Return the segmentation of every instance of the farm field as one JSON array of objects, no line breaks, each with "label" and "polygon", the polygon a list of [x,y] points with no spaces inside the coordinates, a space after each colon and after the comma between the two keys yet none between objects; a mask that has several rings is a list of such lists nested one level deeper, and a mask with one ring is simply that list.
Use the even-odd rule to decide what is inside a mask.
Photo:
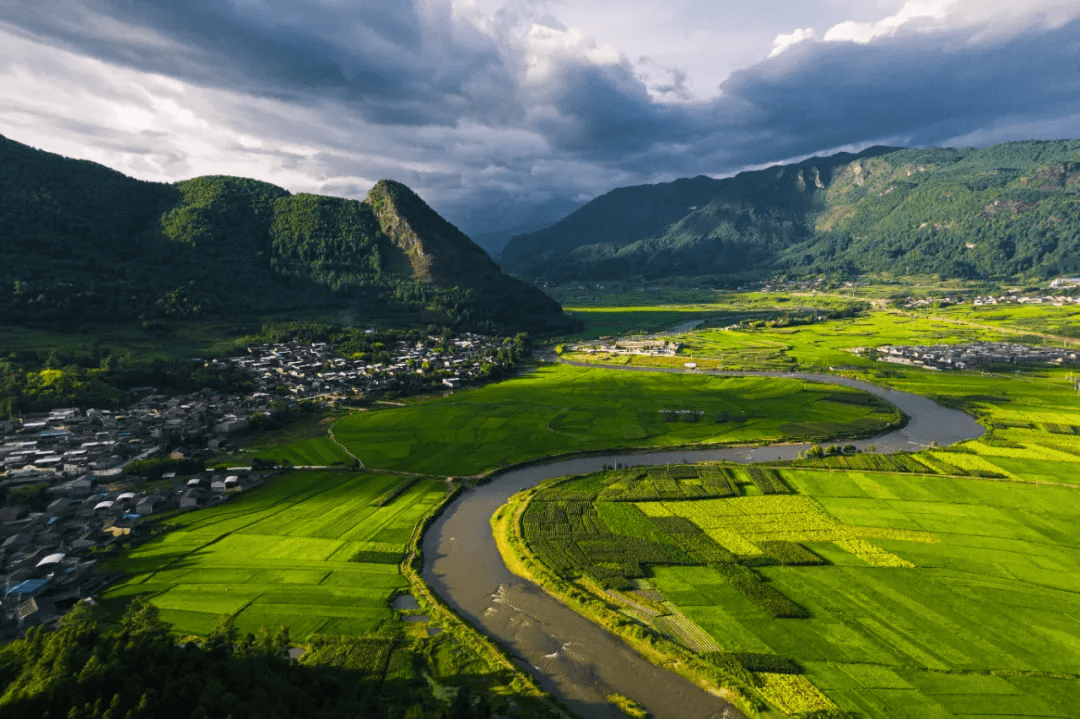
[{"label": "farm field", "polygon": [[815,313],[849,305],[856,299],[837,295],[788,294],[754,292],[736,293],[711,290],[649,291],[649,305],[641,305],[642,295],[637,292],[568,293],[554,295],[564,301],[567,311],[585,322],[584,330],[574,335],[573,339],[588,339],[606,336],[661,332],[689,322],[702,322],[711,327],[725,326],[743,321],[767,321],[792,313]]},{"label": "farm field", "polygon": [[[670,336],[670,340],[683,345],[676,357],[657,357],[638,355],[571,354],[567,357],[578,361],[654,366],[682,367],[691,357],[700,369],[787,369],[822,370],[834,367],[874,368],[880,370],[895,369],[896,365],[889,365],[858,356],[848,350],[860,346],[874,347],[889,344],[950,344],[975,341],[1022,341],[1042,345],[1043,339],[1034,336],[1010,334],[1004,335],[992,329],[965,326],[921,316],[882,312],[873,312],[865,315],[804,325],[731,330],[707,328]],[[707,322],[710,327],[727,324],[722,320]]]},{"label": "farm field", "polygon": [[732,308],[722,305],[678,305],[674,306],[630,307],[571,307],[566,310],[586,323],[584,331],[575,335],[575,338],[591,338],[607,336],[661,332],[688,322],[715,322],[728,324],[742,320],[767,319],[774,317],[778,312],[768,309],[744,309]]},{"label": "farm field", "polygon": [[[178,632],[203,635],[213,628],[221,615],[232,616],[241,633],[287,625],[294,640],[302,641],[313,633],[352,635],[371,633],[392,616],[388,601],[392,592],[406,585],[397,568],[418,519],[441,499],[447,487],[441,482],[383,474],[305,471],[275,477],[266,485],[218,506],[181,515],[166,521],[169,532],[108,563],[108,571],[124,571],[126,577],[106,590],[105,603],[142,594],[160,609],[162,618],[174,624]],[[402,492],[381,507],[372,504],[403,483],[410,483]]]},{"label": "farm field", "polygon": [[286,462],[295,466],[330,466],[335,465],[348,466],[354,460],[329,438],[328,431],[341,416],[340,412],[327,414],[319,414],[301,420],[282,428],[258,432],[244,441],[242,445],[243,452],[234,451],[219,454],[214,462],[230,466],[248,466],[253,456],[274,461],[280,465]]},{"label": "farm field", "polygon": [[1059,307],[1051,305],[1027,305],[1011,304],[975,306],[968,304],[957,306],[951,306],[933,310],[933,314],[966,322],[1002,326],[1022,331],[1030,331],[1075,338],[1080,337],[1080,307],[1071,304]]},{"label": "farm field", "polygon": [[707,466],[619,470],[553,484],[534,495],[522,517],[523,536],[531,551],[558,575],[623,607],[622,612],[703,657],[756,673],[756,688],[775,706],[790,714],[837,708],[859,718],[1008,716],[1071,717],[1080,699],[1080,542],[1074,529],[1080,522],[1080,405],[1066,369],[1004,377],[904,370],[883,380],[900,389],[933,396],[973,412],[992,430],[979,440],[909,455],[839,455],[760,467]]},{"label": "farm field", "polygon": [[777,440],[789,436],[840,435],[853,430],[872,433],[894,419],[891,408],[860,393],[839,392],[837,388],[791,379],[717,377],[623,372],[558,365],[541,365],[536,371],[499,383],[399,408],[349,416],[335,424],[335,436],[370,468],[440,474],[472,475],[517,462],[561,453],[627,447],[660,447],[699,443],[739,443]]},{"label": "farm field", "polygon": [[[883,527],[917,536],[878,536],[869,543],[904,560],[911,568],[885,567],[834,540],[826,544],[804,536],[805,546],[831,562],[823,567],[768,566],[758,569],[769,585],[808,611],[808,619],[773,620],[709,567],[655,567],[650,581],[726,651],[777,654],[804,665],[807,677],[843,709],[867,717],[986,715],[1071,717],[1080,700],[1080,625],[1073,618],[1080,607],[1080,545],[1072,530],[1080,516],[1080,494],[1075,489],[1028,486],[970,479],[901,476],[880,473],[784,472],[784,479],[797,491],[813,499],[837,521],[871,536]],[[742,537],[767,536],[746,531]]]}]

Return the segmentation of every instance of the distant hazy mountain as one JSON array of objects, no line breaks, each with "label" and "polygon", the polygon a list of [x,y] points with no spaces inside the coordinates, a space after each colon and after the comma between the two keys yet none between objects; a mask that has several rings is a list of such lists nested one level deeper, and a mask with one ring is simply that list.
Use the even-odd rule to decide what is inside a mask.
[{"label": "distant hazy mountain", "polygon": [[171,184],[141,182],[94,163],[68,159],[0,137],[0,317],[12,322],[75,322],[88,319],[141,319],[146,323],[184,317],[246,315],[303,310],[342,310],[361,321],[383,318],[405,321],[448,322],[479,329],[559,331],[574,325],[556,302],[532,286],[503,274],[487,254],[401,183],[381,180],[363,202],[308,194],[292,194],[276,186],[245,178],[209,176]]},{"label": "distant hazy mountain", "polygon": [[946,276],[985,277],[1029,273],[1045,276],[1080,271],[1080,141],[1038,142],[1030,141],[1004,144],[978,150],[872,148],[856,155],[844,153],[714,180],[703,177],[666,184],[620,188],[598,198],[545,230],[514,237],[500,256],[502,267],[518,275],[543,280],[692,277],[728,283],[779,272],[795,275],[827,271],[848,274],[873,271],[939,273]]}]

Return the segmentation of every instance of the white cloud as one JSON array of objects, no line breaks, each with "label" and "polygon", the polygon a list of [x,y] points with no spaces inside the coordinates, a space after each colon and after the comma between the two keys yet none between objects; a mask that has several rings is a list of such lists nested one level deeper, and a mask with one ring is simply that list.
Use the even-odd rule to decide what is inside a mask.
[{"label": "white cloud", "polygon": [[865,44],[879,37],[893,35],[902,27],[914,21],[939,21],[947,17],[951,8],[957,4],[958,0],[910,0],[896,13],[876,22],[862,22],[848,21],[834,25],[826,33],[824,37],[825,42],[847,41]]},{"label": "white cloud", "polygon": [[892,36],[904,28],[915,27],[930,29],[979,28],[981,32],[972,39],[1000,39],[1036,27],[1047,29],[1057,28],[1080,16],[1080,2],[1072,0],[909,0],[897,12],[879,20],[862,22],[850,20],[835,24],[825,33],[823,40],[827,42],[852,42],[867,44],[878,38]]},{"label": "white cloud", "polygon": [[813,28],[809,28],[796,29],[790,33],[777,35],[773,42],[772,50],[768,57],[772,58],[782,53],[790,47],[799,43],[813,38],[814,34]]}]

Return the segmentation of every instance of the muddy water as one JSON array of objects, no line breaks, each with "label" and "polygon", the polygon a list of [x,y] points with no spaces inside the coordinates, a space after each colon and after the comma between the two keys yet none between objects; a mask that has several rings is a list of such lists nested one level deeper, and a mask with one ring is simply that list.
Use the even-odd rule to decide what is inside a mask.
[{"label": "muddy water", "polygon": [[[809,445],[788,445],[772,447],[661,451],[638,454],[615,454],[559,461],[505,472],[489,483],[463,493],[425,533],[423,579],[461,615],[504,646],[536,676],[544,687],[586,719],[625,719],[623,715],[604,700],[608,692],[626,695],[648,708],[656,719],[742,717],[732,706],[669,671],[651,665],[610,634],[574,612],[535,585],[510,573],[503,563],[491,533],[489,518],[510,496],[547,478],[600,470],[603,465],[652,465],[724,459],[745,462],[794,458]],[[934,442],[941,446],[980,436],[984,430],[967,415],[941,406],[925,398],[848,379],[826,375],[755,373],[730,373],[734,375],[781,376],[832,383],[864,390],[895,404],[910,418],[907,426],[873,439],[852,442],[861,448],[873,445],[881,452],[922,449]]]}]

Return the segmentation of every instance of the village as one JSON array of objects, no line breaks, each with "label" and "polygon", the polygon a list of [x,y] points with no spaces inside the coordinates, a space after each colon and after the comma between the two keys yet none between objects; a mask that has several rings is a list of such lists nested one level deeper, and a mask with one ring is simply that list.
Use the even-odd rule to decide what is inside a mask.
[{"label": "village", "polygon": [[501,339],[481,335],[466,333],[445,341],[431,336],[428,342],[398,341],[373,358],[353,359],[341,356],[329,343],[260,345],[249,347],[245,355],[214,360],[208,366],[235,368],[252,377],[260,392],[278,392],[301,398],[336,398],[399,390],[425,385],[454,389],[484,376],[485,368],[504,368],[513,364],[513,357]]},{"label": "village", "polygon": [[655,356],[675,356],[681,347],[679,343],[651,336],[641,338],[623,338],[615,340],[601,341],[584,344],[566,346],[565,351],[593,354],[598,353],[621,354]]},{"label": "village", "polygon": [[904,346],[898,345],[885,345],[874,348],[858,347],[852,350],[856,355],[876,357],[879,361],[940,370],[959,370],[996,365],[1043,364],[1055,365],[1080,364],[1080,353],[1075,349],[1041,347],[1005,342],[970,342],[972,343]]},{"label": "village", "polygon": [[[118,548],[147,538],[153,529],[149,517],[216,504],[264,482],[266,472],[249,468],[203,470],[219,452],[230,448],[257,416],[271,416],[306,401],[327,404],[391,392],[453,390],[513,365],[515,356],[501,339],[467,334],[425,343],[396,342],[370,361],[342,357],[329,343],[264,345],[249,347],[244,355],[206,361],[208,367],[237,369],[252,378],[252,390],[243,394],[224,394],[208,389],[186,394],[170,394],[149,386],[130,389],[124,410],[64,408],[0,423],[0,489],[7,499],[0,511],[0,639],[10,638],[30,626],[53,623],[79,600],[90,597],[115,578],[96,570],[99,560]],[[142,473],[140,467],[166,461],[181,471]]]},{"label": "village", "polygon": [[[1046,294],[1022,294],[1020,290],[1015,289],[999,295],[982,295],[969,298],[948,296],[939,298],[924,298],[908,297],[899,304],[903,309],[918,309],[970,304],[975,307],[1013,304],[1060,306],[1080,304],[1080,296],[1054,294],[1048,290]],[[1050,290],[1076,287],[1076,284],[1066,284],[1061,280],[1055,280],[1050,285]],[[1074,278],[1066,278],[1070,281]]]}]

